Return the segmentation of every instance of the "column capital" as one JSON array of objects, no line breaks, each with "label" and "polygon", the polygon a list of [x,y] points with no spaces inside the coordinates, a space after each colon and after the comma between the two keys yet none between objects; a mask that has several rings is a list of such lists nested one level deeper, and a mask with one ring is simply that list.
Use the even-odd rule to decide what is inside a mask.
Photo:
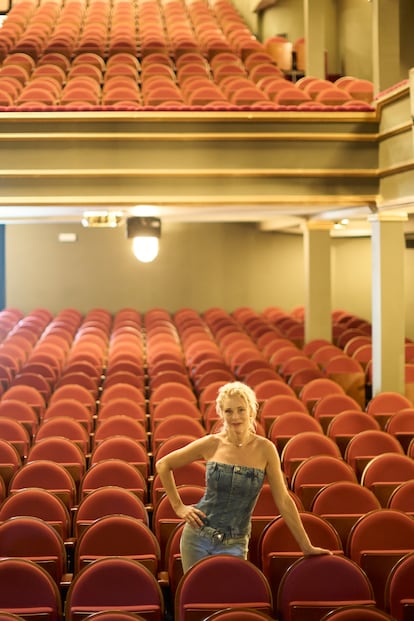
[{"label": "column capital", "polygon": [[404,222],[408,221],[408,216],[407,212],[399,210],[391,210],[389,211],[382,211],[375,214],[368,215],[368,221],[373,222]]}]

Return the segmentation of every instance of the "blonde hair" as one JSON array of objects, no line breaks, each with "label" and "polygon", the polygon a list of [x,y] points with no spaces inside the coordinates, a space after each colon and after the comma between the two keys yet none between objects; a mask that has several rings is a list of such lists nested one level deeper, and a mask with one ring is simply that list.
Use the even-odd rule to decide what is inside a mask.
[{"label": "blonde hair", "polygon": [[224,423],[224,411],[223,406],[224,400],[230,397],[240,397],[245,403],[250,415],[250,426],[252,431],[256,432],[256,419],[258,408],[258,403],[254,390],[247,385],[239,381],[233,381],[225,384],[219,388],[216,400],[216,411],[217,413]]}]

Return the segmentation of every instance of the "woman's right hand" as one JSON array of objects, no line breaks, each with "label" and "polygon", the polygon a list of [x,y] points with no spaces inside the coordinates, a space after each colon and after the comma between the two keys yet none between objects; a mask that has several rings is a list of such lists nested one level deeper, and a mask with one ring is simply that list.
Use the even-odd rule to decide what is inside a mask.
[{"label": "woman's right hand", "polygon": [[177,516],[183,520],[193,528],[200,528],[204,524],[203,520],[206,516],[201,510],[192,505],[182,505],[176,512]]}]

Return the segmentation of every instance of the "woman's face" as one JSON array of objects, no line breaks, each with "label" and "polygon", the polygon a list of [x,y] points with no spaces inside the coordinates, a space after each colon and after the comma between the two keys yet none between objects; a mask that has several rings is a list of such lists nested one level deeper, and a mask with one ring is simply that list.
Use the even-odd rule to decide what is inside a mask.
[{"label": "woman's face", "polygon": [[224,421],[226,428],[233,430],[237,434],[243,433],[251,427],[251,413],[245,400],[239,396],[231,396],[224,398],[223,403],[222,410]]}]

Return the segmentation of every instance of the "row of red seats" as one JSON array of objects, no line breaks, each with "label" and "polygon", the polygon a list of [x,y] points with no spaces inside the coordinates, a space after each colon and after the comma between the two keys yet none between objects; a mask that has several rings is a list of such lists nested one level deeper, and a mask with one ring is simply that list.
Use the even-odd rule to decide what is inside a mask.
[{"label": "row of red seats", "polygon": [[[365,573],[355,564],[340,556],[320,556],[313,559],[300,559],[293,564],[281,582],[276,602],[272,598],[268,581],[261,571],[242,559],[229,556],[217,556],[204,559],[192,567],[182,579],[176,593],[174,609],[176,621],[226,621],[265,621],[277,618],[292,621],[298,618],[343,621],[403,621],[403,614],[410,614],[412,603],[410,585],[414,560],[413,554],[408,554],[392,570],[387,591],[393,616],[381,611],[375,604],[370,583]],[[79,574],[70,587],[65,607],[65,618],[71,621],[78,618],[103,621],[164,620],[165,607],[161,590],[151,573],[141,564],[130,559],[107,557],[91,564]],[[1,559],[0,574],[11,595],[7,598],[0,618],[4,621],[20,621],[35,615],[55,621],[62,619],[62,603],[50,579],[36,564],[24,559]],[[13,587],[17,586],[21,596],[17,604]],[[10,610],[12,606],[21,615],[16,617]],[[218,583],[217,589],[210,588],[215,579]]]},{"label": "row of red seats", "polygon": [[126,105],[139,107],[175,104],[179,106],[214,105],[223,107],[256,104],[270,107],[291,105],[322,110],[326,106],[369,109],[372,101],[373,93],[366,90],[367,81],[342,78],[335,83],[310,77],[303,78],[294,85],[289,81],[266,52],[254,52],[243,61],[235,52],[223,52],[216,55],[209,61],[200,53],[188,53],[180,55],[174,62],[168,54],[154,53],[145,57],[140,64],[135,55],[124,52],[111,55],[106,62],[97,53],[83,53],[75,56],[72,62],[62,53],[46,53],[37,62],[27,53],[20,52],[6,55],[0,68],[0,83],[2,87],[2,105],[7,106],[43,105],[47,106],[80,104],[99,105]]},{"label": "row of red seats", "polygon": [[[293,567],[310,561],[314,571],[318,571],[318,562],[328,563],[324,583],[309,590],[309,581],[304,582],[301,589],[296,589],[294,601],[304,601],[309,608],[317,607],[320,620],[322,606],[329,609],[346,604],[365,604],[389,611],[398,619],[405,620],[413,601],[412,586],[413,566],[411,561],[414,532],[414,520],[400,511],[388,509],[375,509],[358,518],[351,531],[345,556],[337,531],[328,521],[314,513],[302,513],[301,517],[310,536],[315,543],[331,549],[334,555],[304,560],[283,518],[279,516],[269,521],[261,536],[259,544],[259,564],[238,560],[233,562],[245,567],[251,577],[258,576],[266,587],[266,613],[278,615],[281,606],[289,606],[293,596],[287,596],[283,605],[285,584],[289,581]],[[66,614],[72,618],[75,595],[87,579],[85,575],[92,576],[101,570],[89,569],[100,564],[121,570],[123,566],[121,559],[135,564],[137,595],[128,599],[129,606],[148,605],[148,594],[156,592],[161,596],[156,601],[163,611],[165,602],[161,592],[161,586],[175,603],[176,618],[184,621],[189,618],[205,619],[207,601],[213,609],[223,608],[225,604],[243,606],[255,603],[253,607],[262,607],[264,602],[260,597],[253,598],[251,590],[239,590],[236,595],[225,580],[221,587],[221,596],[214,590],[208,600],[200,598],[191,601],[199,603],[197,617],[188,617],[184,610],[179,610],[189,573],[183,577],[179,557],[179,541],[183,524],[177,523],[169,538],[165,561],[166,569],[158,572],[163,566],[158,540],[140,517],[110,513],[95,520],[84,530],[75,543],[73,572],[66,572],[66,550],[56,530],[42,519],[24,516],[5,519],[0,526],[2,559],[24,560],[41,568],[53,588],[58,603],[65,602]],[[83,606],[91,612],[100,601],[100,607],[120,606],[124,602],[119,580],[114,580],[115,585],[107,584],[98,601],[90,588],[83,597]],[[338,577],[349,568],[353,568],[348,579],[354,574],[365,577],[365,597],[352,595],[351,582],[341,582]],[[391,591],[392,580],[402,565],[407,568],[402,593],[400,587],[395,596]],[[149,592],[140,593],[138,576],[141,572],[151,587]],[[0,589],[0,608],[8,608],[2,589],[7,582],[2,582]],[[51,618],[59,618],[59,607]],[[14,598],[15,613],[20,607]],[[21,598],[19,602],[21,608],[30,608],[23,605]],[[214,564],[215,572],[221,565]],[[283,614],[291,615],[286,608]]]}]

